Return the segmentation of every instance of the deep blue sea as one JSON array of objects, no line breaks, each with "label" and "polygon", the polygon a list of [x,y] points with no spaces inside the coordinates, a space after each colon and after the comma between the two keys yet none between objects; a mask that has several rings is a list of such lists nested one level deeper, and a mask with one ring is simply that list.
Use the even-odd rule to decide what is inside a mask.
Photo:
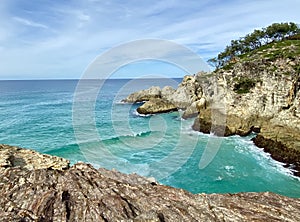
[{"label": "deep blue sea", "polygon": [[[162,86],[167,84],[176,87],[180,79],[176,79],[168,82],[157,79],[145,79],[141,80],[106,80],[99,89],[99,80],[86,80],[84,90],[78,90],[77,84],[79,80],[50,80],[0,81],[0,143],[29,148],[48,154],[55,155],[69,159],[73,164],[79,161],[89,162],[95,166],[118,170],[125,173],[136,173],[149,177],[154,177],[164,184],[185,189],[193,193],[228,193],[255,191],[270,191],[292,197],[300,197],[300,180],[294,177],[288,169],[284,168],[282,164],[271,159],[269,155],[253,145],[251,139],[254,135],[243,137],[236,136],[221,138],[196,132],[191,129],[193,120],[183,120],[179,117],[182,111],[149,116],[141,116],[137,114],[136,109],[139,104],[134,105],[121,103],[121,99],[126,97],[129,93],[155,85]],[[199,162],[208,143],[220,144],[217,154],[205,169],[199,169]],[[97,94],[94,100],[87,97],[88,93]],[[85,107],[92,107],[93,115],[85,111]]]}]

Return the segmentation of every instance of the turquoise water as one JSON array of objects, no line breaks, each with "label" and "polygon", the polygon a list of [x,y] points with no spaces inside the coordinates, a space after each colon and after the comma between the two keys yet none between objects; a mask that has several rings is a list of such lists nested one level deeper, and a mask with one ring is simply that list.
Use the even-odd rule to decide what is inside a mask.
[{"label": "turquoise water", "polygon": [[[290,171],[277,162],[271,159],[269,155],[253,145],[251,139],[254,135],[243,137],[235,136],[221,139],[212,135],[205,135],[191,130],[192,120],[182,120],[179,112],[150,116],[138,116],[135,110],[138,106],[120,103],[121,98],[125,97],[128,93],[153,85],[165,85],[166,81],[156,80],[136,80],[131,86],[129,80],[108,80],[98,93],[97,99],[94,107],[95,123],[97,136],[79,137],[81,132],[74,132],[73,123],[74,111],[73,103],[77,80],[56,80],[54,81],[0,81],[0,143],[20,146],[34,149],[38,151],[63,157],[70,159],[73,164],[79,161],[89,162],[98,167],[114,168],[125,173],[135,172],[146,176],[158,178],[161,183],[185,189],[194,193],[218,193],[256,191],[269,191],[293,197],[300,197],[300,180],[292,176]],[[217,154],[206,168],[199,170],[199,161],[209,141],[215,143],[222,141]],[[96,87],[96,83],[92,81],[86,86]],[[82,119],[86,119],[86,113],[81,113]],[[171,82],[175,87],[179,80]],[[86,101],[81,101],[82,107],[86,105]],[[86,129],[84,120],[81,129]]]}]

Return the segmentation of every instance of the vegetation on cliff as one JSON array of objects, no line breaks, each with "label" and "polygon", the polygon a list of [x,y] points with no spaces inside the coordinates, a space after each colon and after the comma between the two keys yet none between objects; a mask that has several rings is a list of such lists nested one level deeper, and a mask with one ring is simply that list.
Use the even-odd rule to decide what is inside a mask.
[{"label": "vegetation on cliff", "polygon": [[[258,83],[262,83],[259,74],[265,71],[279,75],[292,76],[299,76],[300,70],[299,58],[300,52],[300,29],[293,23],[283,23],[279,24],[275,23],[260,31],[265,33],[265,35],[261,35],[261,44],[251,44],[256,46],[254,47],[246,47],[244,42],[250,42],[247,40],[239,40],[241,45],[244,45],[245,51],[234,51],[234,46],[226,47],[225,51],[220,53],[217,58],[210,59],[210,62],[216,62],[217,69],[215,73],[225,71],[230,72],[237,69],[236,67],[240,65],[244,66],[245,75],[234,77],[231,82],[234,92],[240,94],[249,93],[252,88]],[[248,36],[259,36],[257,29],[252,33],[247,35],[244,39],[251,38]],[[263,40],[265,36],[266,36],[273,41]],[[225,59],[224,54],[231,55]],[[260,39],[256,38],[252,37],[251,39]],[[255,75],[251,75],[254,73],[258,73]],[[266,33],[273,33],[272,35]],[[277,32],[273,31],[277,29]],[[273,38],[269,37],[273,35]]]},{"label": "vegetation on cliff", "polygon": [[253,79],[245,77],[241,77],[243,78],[237,78],[235,81],[234,87],[234,91],[239,94],[248,93],[252,87],[253,88],[255,85],[255,84],[257,81]]},{"label": "vegetation on cliff", "polygon": [[[218,80],[218,89],[220,96],[216,98],[225,98],[227,111],[226,114],[226,135],[231,135],[235,134],[246,135],[252,131],[254,127],[260,130],[254,142],[257,146],[261,147],[275,159],[284,163],[293,170],[295,175],[300,176],[300,138],[299,136],[300,116],[300,41],[299,28],[293,23],[282,23],[280,24],[274,24],[260,31],[255,30],[254,32],[239,40],[238,43],[234,42],[229,46],[214,59],[218,68],[213,73],[214,77]],[[200,110],[199,119],[195,120],[194,128],[197,130],[203,130],[198,126],[209,124],[210,115],[205,116],[206,112]],[[236,49],[234,44],[239,44],[240,48]],[[212,96],[209,101],[216,100]],[[254,41],[250,45],[251,39]]]},{"label": "vegetation on cliff", "polygon": [[291,23],[275,23],[265,28],[259,30],[255,30],[251,33],[237,40],[232,40],[230,45],[226,46],[225,50],[217,55],[218,56],[207,61],[216,68],[220,68],[235,60],[238,57],[245,54],[253,52],[258,49],[261,49],[261,47],[269,48],[271,43],[275,43],[280,42],[287,39],[292,40],[299,40],[300,29],[295,23],[289,22]]}]

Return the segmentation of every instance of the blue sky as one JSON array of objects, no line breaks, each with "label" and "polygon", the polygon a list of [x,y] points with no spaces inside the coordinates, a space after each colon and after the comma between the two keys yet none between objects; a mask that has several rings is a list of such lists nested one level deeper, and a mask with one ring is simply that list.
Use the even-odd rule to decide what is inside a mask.
[{"label": "blue sky", "polygon": [[[289,21],[300,23],[300,0],[254,0],[250,1],[240,0],[166,0],[162,1],[134,0],[123,1],[119,0],[36,0],[32,1],[22,0],[1,0],[0,11],[0,79],[19,79],[80,78],[86,68],[96,56],[120,44],[135,40],[152,38],[169,40],[187,47],[206,60],[217,55],[232,39],[236,39],[250,32],[254,29],[264,27],[274,22],[284,22]],[[127,73],[128,78],[137,75],[140,64],[133,73],[131,65]],[[169,74],[164,67],[166,73],[170,75],[175,72],[173,68]],[[126,70],[122,69],[124,76],[126,78]],[[180,75],[180,71],[174,75]]]}]

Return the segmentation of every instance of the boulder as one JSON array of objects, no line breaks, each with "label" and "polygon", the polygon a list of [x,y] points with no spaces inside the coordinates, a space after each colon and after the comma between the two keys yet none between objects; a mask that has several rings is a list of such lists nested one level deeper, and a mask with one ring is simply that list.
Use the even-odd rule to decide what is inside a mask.
[{"label": "boulder", "polygon": [[166,86],[162,88],[161,93],[161,98],[165,100],[169,101],[172,96],[176,91],[173,87],[169,86]]},{"label": "boulder", "polygon": [[259,134],[253,139],[254,143],[259,147],[264,149],[264,151],[270,153],[272,158],[276,160],[281,162],[286,163],[286,167],[289,167],[295,170],[293,172],[295,176],[300,176],[300,137],[299,132],[295,131],[293,128],[289,128],[276,125],[269,124],[265,124],[261,129]]},{"label": "boulder", "polygon": [[146,102],[141,106],[137,109],[137,112],[141,114],[145,114],[145,115],[149,114],[164,113],[173,111],[177,111],[177,107],[172,103],[160,98],[153,98]]},{"label": "boulder", "polygon": [[190,75],[184,77],[182,82],[181,82],[176,90],[166,98],[167,100],[171,102],[177,106],[177,108],[184,109],[185,109],[192,105],[193,102],[197,101],[198,97],[197,92],[199,91],[197,87],[196,81],[194,76],[190,76]]},{"label": "boulder", "polygon": [[183,113],[182,116],[183,119],[185,119],[197,117],[200,112],[200,110],[205,109],[206,107],[206,102],[205,97],[204,99],[203,97],[198,100],[194,102],[189,106],[187,108]]},{"label": "boulder", "polygon": [[160,87],[156,86],[153,86],[148,89],[135,92],[131,94],[126,98],[122,100],[122,102],[131,103],[142,102],[147,101],[153,98],[160,98],[161,96],[161,91]]},{"label": "boulder", "polygon": [[20,147],[16,147],[5,145],[0,144],[0,167],[23,167],[27,169],[50,169],[61,170],[69,168],[69,166],[70,162],[67,160],[59,157],[47,155],[45,154],[41,154],[32,150],[19,148]]},{"label": "boulder", "polygon": [[193,103],[188,107],[187,108],[183,113],[182,116],[183,119],[193,118],[198,116],[199,113],[197,107],[196,102]]}]

